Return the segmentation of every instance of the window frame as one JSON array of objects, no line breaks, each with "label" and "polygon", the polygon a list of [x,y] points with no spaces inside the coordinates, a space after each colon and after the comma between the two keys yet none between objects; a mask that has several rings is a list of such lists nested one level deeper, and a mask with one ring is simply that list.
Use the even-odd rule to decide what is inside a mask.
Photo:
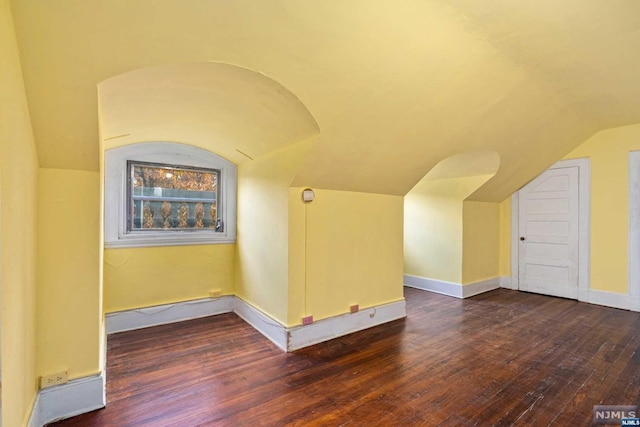
[{"label": "window frame", "polygon": [[[227,160],[209,151],[185,144],[165,142],[147,142],[113,148],[105,151],[105,167],[104,220],[105,224],[104,237],[104,248],[110,248],[168,246],[235,243],[236,233],[237,166]],[[210,229],[176,230],[159,230],[127,231],[128,183],[128,162],[154,163],[191,168],[216,169],[220,171],[219,193],[221,206],[219,211],[224,227],[222,233]]]}]

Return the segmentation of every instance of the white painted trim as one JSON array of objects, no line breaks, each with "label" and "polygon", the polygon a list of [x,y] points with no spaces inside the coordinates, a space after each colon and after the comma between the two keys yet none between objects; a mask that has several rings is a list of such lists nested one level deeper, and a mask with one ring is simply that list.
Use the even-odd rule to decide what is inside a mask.
[{"label": "white painted trim", "polygon": [[511,198],[511,283],[512,289],[517,290],[519,289],[519,192],[515,192]]},{"label": "white painted trim", "polygon": [[405,300],[397,302],[369,308],[354,314],[347,314],[319,320],[310,325],[288,328],[247,302],[235,296],[226,296],[214,300],[210,299],[197,300],[106,314],[106,329],[109,334],[225,313],[233,312],[284,351],[291,351],[348,334],[406,316]]},{"label": "white painted trim", "polygon": [[404,285],[410,287],[428,291],[462,299],[500,288],[501,279],[497,277],[464,285],[451,282],[411,275],[404,275]]},{"label": "white painted trim", "polygon": [[219,298],[207,298],[163,305],[117,312],[106,314],[105,318],[107,334],[139,329],[154,326],[230,312],[234,311],[234,296],[223,296]]},{"label": "white painted trim", "polygon": [[[104,184],[104,248],[166,246],[229,243],[234,243],[236,239],[237,169],[236,165],[210,151],[185,144],[168,142],[144,142],[113,148],[105,151],[104,169],[105,173]],[[221,191],[219,203],[219,211],[224,222],[224,232],[216,232],[212,230],[184,231],[149,231],[130,233],[126,231],[127,160],[216,169],[221,170]]]},{"label": "white painted trim", "polygon": [[277,346],[283,351],[287,351],[287,331],[285,326],[256,308],[256,307],[237,297],[234,297],[233,310],[237,315]]},{"label": "white painted trim", "polygon": [[558,163],[569,166],[573,164],[579,166],[579,243],[580,247],[579,252],[579,274],[578,301],[587,301],[587,295],[590,291],[590,263],[591,231],[591,164],[589,159],[576,159],[574,160],[567,160]]},{"label": "white painted trim", "polygon": [[288,334],[289,338],[287,347],[288,351],[293,351],[342,336],[383,324],[388,322],[406,317],[406,304],[404,300],[369,308],[363,309],[353,314],[349,313],[319,320],[310,325],[293,327],[288,329]]},{"label": "white painted trim", "polygon": [[[589,298],[590,278],[590,222],[591,200],[591,179],[590,160],[587,158],[561,160],[548,169],[574,167],[578,167],[579,175],[579,245],[578,300],[588,302]],[[511,229],[511,247],[512,285],[516,285],[515,289],[519,289],[519,259],[518,255],[519,223],[519,191],[512,196]]]},{"label": "white painted trim", "polygon": [[629,308],[634,311],[640,311],[640,189],[640,151],[633,151],[628,153],[628,167],[629,183],[628,187],[629,211],[628,241],[629,247],[629,280],[628,284]]},{"label": "white painted trim", "polygon": [[106,403],[105,390],[106,384],[104,371],[102,373],[92,376],[76,379],[64,384],[40,390],[37,397],[28,425],[30,427],[41,427],[54,421],[68,418],[105,407]]},{"label": "white painted trim", "polygon": [[500,288],[500,278],[498,277],[488,279],[463,285],[462,286],[463,298],[467,298]]},{"label": "white painted trim", "polygon": [[595,304],[610,307],[627,310],[631,309],[631,304],[627,294],[615,293],[591,289],[588,293],[588,303]]},{"label": "white painted trim", "polygon": [[434,279],[404,274],[404,285],[410,287],[428,291],[445,295],[457,298],[463,298],[463,292],[461,284]]},{"label": "white painted trim", "polygon": [[517,288],[513,288],[512,282],[512,278],[509,276],[500,276],[499,279],[500,286],[501,288],[512,289],[516,289],[517,291]]}]

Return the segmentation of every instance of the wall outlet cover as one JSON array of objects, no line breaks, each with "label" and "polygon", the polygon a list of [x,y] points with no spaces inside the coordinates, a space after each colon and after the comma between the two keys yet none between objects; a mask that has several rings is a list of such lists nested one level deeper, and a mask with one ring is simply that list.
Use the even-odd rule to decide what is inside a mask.
[{"label": "wall outlet cover", "polygon": [[40,388],[42,389],[58,385],[68,383],[68,371],[63,371],[56,373],[42,376],[40,379]]}]

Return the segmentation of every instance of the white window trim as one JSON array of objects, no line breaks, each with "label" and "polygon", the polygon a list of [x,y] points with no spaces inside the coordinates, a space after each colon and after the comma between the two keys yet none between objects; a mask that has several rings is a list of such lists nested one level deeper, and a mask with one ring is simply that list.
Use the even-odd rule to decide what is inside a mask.
[{"label": "white window trim", "polygon": [[640,151],[633,151],[628,153],[629,175],[629,185],[628,189],[629,205],[629,227],[628,231],[629,251],[629,275],[628,292],[630,309],[634,311],[640,311],[640,208],[640,177]]},{"label": "white window trim", "polygon": [[[104,242],[105,248],[168,246],[227,243],[234,243],[236,239],[236,210],[237,168],[233,163],[206,150],[184,144],[163,142],[151,142],[122,146],[105,151],[105,237]],[[214,169],[219,169],[221,176],[221,212],[224,225],[224,232],[215,232],[206,230],[170,231],[165,230],[138,232],[126,232],[127,184],[127,164],[128,160]]]}]

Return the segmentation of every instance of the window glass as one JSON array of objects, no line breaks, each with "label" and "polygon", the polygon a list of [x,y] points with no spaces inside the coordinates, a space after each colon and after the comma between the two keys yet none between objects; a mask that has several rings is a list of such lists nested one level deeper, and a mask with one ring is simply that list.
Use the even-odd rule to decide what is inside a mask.
[{"label": "window glass", "polygon": [[220,171],[215,169],[192,168],[183,166],[136,162],[128,161],[129,186],[127,231],[178,230],[223,231],[222,219],[219,215],[219,193]]}]

